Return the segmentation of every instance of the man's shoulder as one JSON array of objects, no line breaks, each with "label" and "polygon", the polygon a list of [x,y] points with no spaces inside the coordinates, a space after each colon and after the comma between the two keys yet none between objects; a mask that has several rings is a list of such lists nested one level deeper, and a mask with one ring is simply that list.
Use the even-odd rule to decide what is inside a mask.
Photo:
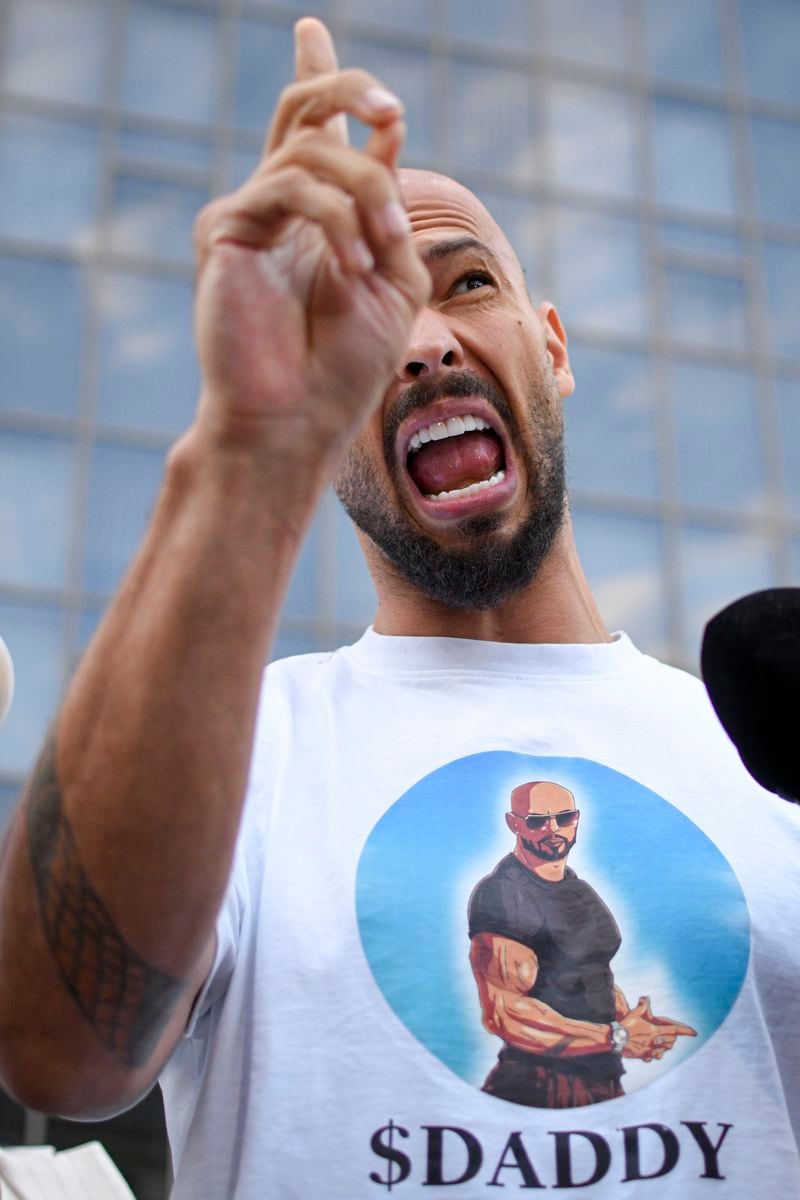
[{"label": "man's shoulder", "polygon": [[534,874],[523,866],[512,852],[501,860],[493,870],[476,884],[469,899],[469,931],[471,937],[483,932],[490,932],[526,943],[542,924],[543,914],[540,895]]}]

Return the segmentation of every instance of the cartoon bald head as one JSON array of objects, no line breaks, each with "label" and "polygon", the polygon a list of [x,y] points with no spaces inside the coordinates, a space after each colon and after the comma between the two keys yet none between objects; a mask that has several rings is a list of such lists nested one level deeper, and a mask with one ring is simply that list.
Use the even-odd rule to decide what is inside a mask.
[{"label": "cartoon bald head", "polygon": [[580,814],[573,795],[566,787],[550,781],[531,781],[518,786],[511,792],[511,810],[505,815],[508,826],[517,839],[517,856],[532,867],[543,862],[553,862],[566,858],[575,842]]}]

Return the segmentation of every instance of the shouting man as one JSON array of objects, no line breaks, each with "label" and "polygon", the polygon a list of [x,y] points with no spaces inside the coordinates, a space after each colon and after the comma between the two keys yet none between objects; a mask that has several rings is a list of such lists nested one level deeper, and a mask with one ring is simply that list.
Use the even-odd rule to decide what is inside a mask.
[{"label": "shouting man", "polygon": [[[397,171],[404,135],[402,102],[363,70],[339,70],[326,28],[309,18],[297,24],[297,80],[281,94],[258,169],[236,192],[211,202],[196,221],[196,333],[203,383],[195,421],[172,449],[152,521],[127,576],[78,668],[11,826],[0,863],[0,1078],[30,1108],[89,1118],[120,1111],[161,1080],[176,1176],[174,1200],[356,1200],[401,1179],[405,1196],[430,1197],[459,1176],[443,1150],[446,1129],[468,1130],[474,1184],[485,1151],[512,1141],[521,1171],[520,1133],[505,1128],[503,1103],[466,1084],[422,1044],[429,1015],[450,1018],[436,989],[448,958],[431,973],[390,942],[381,951],[405,972],[404,993],[416,1005],[421,1042],[384,1001],[364,952],[363,929],[380,936],[390,914],[426,882],[381,863],[357,920],[355,894],[371,832],[415,782],[478,750],[565,756],[614,772],[643,794],[641,820],[682,829],[692,861],[670,859],[681,878],[663,900],[673,946],[686,947],[683,983],[708,1003],[703,1045],[655,1085],[592,1107],[594,1146],[622,1145],[625,1163],[599,1158],[592,1195],[613,1196],[635,1168],[631,1127],[670,1131],[669,1162],[658,1173],[658,1195],[691,1200],[724,1174],[731,1197],[758,1194],[767,1148],[774,1195],[800,1193],[800,1165],[791,1121],[798,1118],[800,1059],[791,991],[800,975],[798,815],[749,781],[696,680],[642,655],[624,634],[609,635],[578,562],[565,494],[561,407],[574,388],[564,330],[553,303],[530,300],[518,259],[490,213],[467,188],[439,174]],[[323,490],[332,481],[355,522],[379,598],[375,623],[354,647],[274,663],[263,678],[291,573]],[[719,986],[698,963],[696,930],[682,925],[675,898],[690,877],[703,921],[724,946]],[[549,1143],[553,1116],[526,1113],[526,1136]],[[345,144],[343,113],[369,127],[363,150]],[[454,819],[446,830],[455,853],[470,831]],[[457,902],[425,919],[444,930]],[[435,797],[425,816],[431,832],[442,823]],[[556,1179],[568,1178],[560,1132]]]}]

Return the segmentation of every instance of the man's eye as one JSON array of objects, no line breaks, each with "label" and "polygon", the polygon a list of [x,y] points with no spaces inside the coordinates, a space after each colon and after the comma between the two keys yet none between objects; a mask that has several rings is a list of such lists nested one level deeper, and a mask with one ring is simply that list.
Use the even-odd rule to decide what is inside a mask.
[{"label": "man's eye", "polygon": [[472,271],[459,278],[451,290],[451,294],[455,295],[459,294],[463,294],[468,291],[473,291],[493,284],[493,279],[486,272],[480,271]]}]

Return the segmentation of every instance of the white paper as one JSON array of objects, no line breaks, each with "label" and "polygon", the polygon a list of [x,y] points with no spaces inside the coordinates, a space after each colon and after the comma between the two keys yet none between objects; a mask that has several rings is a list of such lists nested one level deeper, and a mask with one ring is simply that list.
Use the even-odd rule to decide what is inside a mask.
[{"label": "white paper", "polygon": [[99,1142],[91,1142],[75,1148],[56,1153],[52,1147],[23,1147],[0,1151],[0,1200],[135,1200],[134,1195],[103,1147]]}]

